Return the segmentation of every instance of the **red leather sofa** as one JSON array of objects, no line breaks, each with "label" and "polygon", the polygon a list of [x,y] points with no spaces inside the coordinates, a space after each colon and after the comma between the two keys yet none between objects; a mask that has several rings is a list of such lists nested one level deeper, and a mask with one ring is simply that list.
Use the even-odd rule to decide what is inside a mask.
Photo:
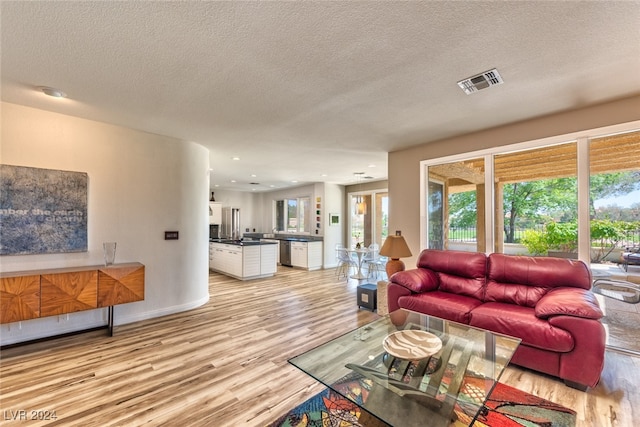
[{"label": "red leather sofa", "polygon": [[422,250],[417,262],[417,268],[396,273],[391,278],[387,289],[389,311],[402,308],[520,338],[522,342],[512,358],[512,363],[561,378],[571,387],[584,390],[597,384],[604,364],[605,332],[600,320],[603,314],[591,289],[591,274],[585,263],[573,260],[547,257],[532,257],[450,251]]}]

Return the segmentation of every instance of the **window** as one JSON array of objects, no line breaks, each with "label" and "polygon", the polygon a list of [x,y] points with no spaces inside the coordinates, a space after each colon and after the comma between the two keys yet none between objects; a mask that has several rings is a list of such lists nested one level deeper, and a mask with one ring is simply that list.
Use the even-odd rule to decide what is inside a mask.
[{"label": "window", "polygon": [[292,233],[310,233],[310,197],[303,197],[301,198],[279,200],[275,201],[275,222],[274,226],[277,231]]},{"label": "window", "polygon": [[577,141],[494,155],[494,165],[496,238],[494,252],[501,253],[518,253],[522,251],[519,245],[524,244],[529,255],[547,255],[571,257],[577,257],[577,234],[574,240],[570,231],[576,229],[578,213],[577,172]]},{"label": "window", "polygon": [[636,245],[640,234],[640,133],[637,122],[600,129],[596,135],[569,134],[425,161],[421,172],[421,247],[546,256],[568,256],[592,263],[617,262],[621,248]]},{"label": "window", "polygon": [[428,185],[428,241],[429,249],[444,249],[444,204],[443,200],[444,194],[444,184],[441,182],[437,182],[430,179]]},{"label": "window", "polygon": [[589,199],[590,238],[591,242],[590,255],[591,263],[619,262],[626,247],[640,246],[640,131],[610,135],[592,139],[589,144],[590,160]]},{"label": "window", "polygon": [[428,167],[427,203],[426,210],[428,214],[427,223],[427,243],[429,249],[445,249],[477,252],[484,251],[486,227],[483,201],[485,189],[484,158],[474,158],[463,161],[432,165]]}]

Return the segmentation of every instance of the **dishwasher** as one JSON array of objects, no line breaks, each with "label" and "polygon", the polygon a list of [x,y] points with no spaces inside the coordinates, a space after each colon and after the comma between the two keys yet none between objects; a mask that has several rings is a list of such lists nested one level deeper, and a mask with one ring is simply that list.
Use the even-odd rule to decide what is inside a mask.
[{"label": "dishwasher", "polygon": [[291,241],[287,240],[281,240],[279,245],[280,249],[280,264],[284,266],[287,266],[292,267],[291,258]]}]

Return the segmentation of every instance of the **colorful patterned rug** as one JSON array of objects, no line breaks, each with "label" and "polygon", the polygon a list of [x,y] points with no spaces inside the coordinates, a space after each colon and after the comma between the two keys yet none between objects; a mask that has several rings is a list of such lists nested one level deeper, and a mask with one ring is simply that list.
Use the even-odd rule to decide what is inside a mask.
[{"label": "colorful patterned rug", "polygon": [[[570,409],[503,384],[498,383],[485,403],[484,407],[473,427],[574,427],[576,420],[576,412]],[[272,423],[267,427],[368,427],[358,422],[362,411],[355,403],[330,389],[326,389],[290,411]],[[334,385],[344,394],[348,395],[361,404],[365,402],[372,385],[371,381],[354,374],[346,377]],[[475,401],[484,397],[484,390],[472,378],[464,381],[461,390],[464,400]],[[464,407],[456,405],[455,412],[458,419],[452,426],[468,426],[473,416],[466,413]]]}]

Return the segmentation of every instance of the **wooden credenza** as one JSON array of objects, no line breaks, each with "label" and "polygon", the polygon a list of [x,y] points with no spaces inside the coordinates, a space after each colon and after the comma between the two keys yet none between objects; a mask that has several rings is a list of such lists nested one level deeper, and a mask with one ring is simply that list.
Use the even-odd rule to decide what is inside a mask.
[{"label": "wooden credenza", "polygon": [[100,308],[109,307],[109,330],[113,332],[113,306],[115,305],[144,300],[145,276],[145,265],[138,263],[124,263],[107,266],[92,266],[0,273],[0,323],[3,324]]}]

